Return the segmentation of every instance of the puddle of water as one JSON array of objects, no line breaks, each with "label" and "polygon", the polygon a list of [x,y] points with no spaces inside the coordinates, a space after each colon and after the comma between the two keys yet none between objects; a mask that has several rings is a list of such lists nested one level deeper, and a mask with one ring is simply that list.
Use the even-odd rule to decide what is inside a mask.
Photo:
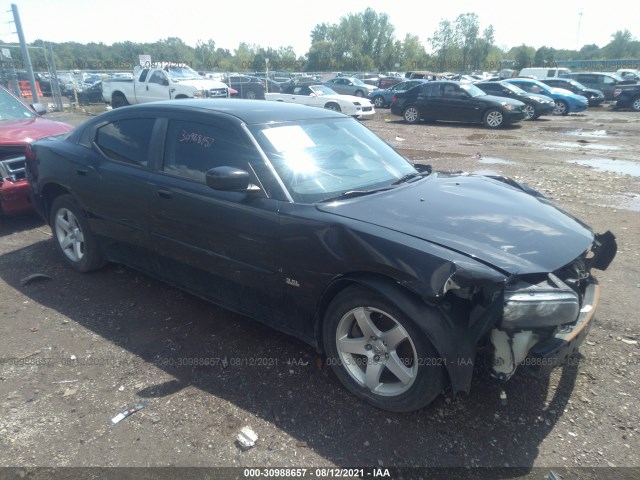
[{"label": "puddle of water", "polygon": [[621,148],[617,146],[599,144],[593,143],[585,143],[563,142],[549,142],[542,145],[547,149],[573,149],[577,147],[586,149],[591,150],[606,151],[611,150],[618,150]]},{"label": "puddle of water", "polygon": [[512,161],[494,157],[489,157],[483,156],[479,161],[480,163],[487,164],[514,164],[514,162]]},{"label": "puddle of water", "polygon": [[568,135],[586,137],[604,137],[608,135],[608,131],[603,129],[599,130],[585,130],[581,128],[576,129],[572,129],[561,127],[548,127],[544,130],[560,133],[564,135]]},{"label": "puddle of water", "polygon": [[591,159],[586,159],[572,160],[571,163],[587,166],[599,171],[606,171],[640,177],[640,163],[623,160],[616,160],[604,158],[595,158]]}]

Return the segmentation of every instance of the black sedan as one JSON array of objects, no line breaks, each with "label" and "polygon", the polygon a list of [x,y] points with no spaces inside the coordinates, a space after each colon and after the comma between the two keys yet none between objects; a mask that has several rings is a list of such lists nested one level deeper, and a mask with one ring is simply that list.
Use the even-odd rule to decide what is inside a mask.
[{"label": "black sedan", "polygon": [[421,120],[439,120],[478,123],[482,123],[489,128],[499,128],[526,118],[525,104],[521,101],[487,95],[480,89],[472,84],[453,81],[431,81],[394,95],[391,106],[391,114],[402,116],[407,123],[415,123]]},{"label": "black sedan", "polygon": [[235,96],[239,98],[250,99],[264,99],[265,87],[263,81],[259,78],[246,75],[234,75],[230,76],[226,76],[221,81],[238,92]]},{"label": "black sedan", "polygon": [[326,363],[349,391],[375,406],[394,411],[410,411],[427,405],[449,384],[453,392],[468,391],[477,355],[488,355],[483,364],[500,382],[509,379],[521,363],[548,369],[563,362],[584,340],[597,305],[598,285],[590,270],[606,268],[615,255],[615,238],[610,232],[598,235],[529,188],[506,178],[435,173],[427,166],[414,166],[358,121],[336,112],[277,102],[230,100],[178,100],[143,104],[107,112],[84,123],[64,140],[37,142],[27,154],[27,168],[36,209],[51,227],[56,248],[68,266],[82,273],[97,269],[108,261],[122,263],[305,340],[326,356]]},{"label": "black sedan", "polygon": [[603,92],[596,89],[588,88],[579,82],[569,78],[545,78],[540,80],[540,81],[552,87],[563,88],[581,96],[587,97],[589,106],[600,106],[605,100],[605,96]]},{"label": "black sedan", "polygon": [[72,91],[67,94],[70,101],[75,102],[77,97],[78,105],[105,104],[102,93],[102,82],[99,81],[91,85],[85,85],[77,89],[75,93]]},{"label": "black sedan", "polygon": [[526,113],[525,120],[534,120],[543,115],[552,115],[555,107],[555,103],[553,99],[544,95],[529,93],[510,83],[499,81],[486,81],[473,84],[489,95],[500,97],[511,98],[525,103],[525,111]]}]

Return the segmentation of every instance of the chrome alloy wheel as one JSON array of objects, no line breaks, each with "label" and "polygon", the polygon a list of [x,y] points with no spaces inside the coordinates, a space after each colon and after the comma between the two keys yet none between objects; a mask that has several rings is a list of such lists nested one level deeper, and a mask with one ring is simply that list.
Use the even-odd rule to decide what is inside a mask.
[{"label": "chrome alloy wheel", "polygon": [[57,211],[55,219],[55,230],[56,238],[61,249],[68,259],[74,262],[79,262],[84,257],[84,235],[76,217],[69,209],[62,208]]}]

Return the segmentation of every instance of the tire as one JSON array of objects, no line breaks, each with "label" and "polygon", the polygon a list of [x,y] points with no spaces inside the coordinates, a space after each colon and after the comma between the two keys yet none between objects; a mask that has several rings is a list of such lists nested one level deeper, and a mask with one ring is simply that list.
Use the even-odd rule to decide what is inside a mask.
[{"label": "tire", "polygon": [[96,239],[88,224],[85,213],[78,205],[71,195],[61,195],[55,199],[51,207],[50,224],[56,248],[67,263],[74,269],[80,272],[88,272],[102,267],[105,263],[100,253]]},{"label": "tire", "polygon": [[505,120],[504,115],[498,108],[493,108],[488,110],[485,114],[483,118],[483,122],[486,127],[494,129],[499,128],[505,125]]},{"label": "tire", "polygon": [[382,108],[386,106],[386,103],[383,96],[378,95],[374,97],[373,102],[374,106],[377,108]]},{"label": "tire", "polygon": [[354,94],[357,97],[364,97],[365,95],[365,93],[361,90],[356,90]]},{"label": "tire", "polygon": [[564,116],[568,115],[569,111],[569,109],[568,105],[565,101],[561,100],[557,100],[559,101],[555,101],[555,106],[553,112],[554,115],[559,115]]},{"label": "tire", "polygon": [[130,105],[126,98],[122,93],[118,92],[113,94],[112,100],[111,104],[113,109],[117,108]]},{"label": "tire", "polygon": [[420,121],[420,112],[418,108],[414,106],[410,105],[403,110],[403,117],[404,121],[410,124],[414,124]]},{"label": "tire", "polygon": [[255,90],[251,89],[250,89],[248,90],[247,91],[245,97],[247,99],[255,100],[257,98],[257,94]]},{"label": "tire", "polygon": [[630,107],[631,105],[631,109],[637,112],[640,112],[640,96],[636,96],[632,101]]},{"label": "tire", "polygon": [[539,117],[536,110],[534,106],[530,104],[525,104],[524,110],[526,115],[524,119],[525,121],[529,120],[533,120]]},{"label": "tire", "polygon": [[327,103],[324,108],[329,110],[337,112],[341,112],[341,108],[340,107],[337,103],[331,102],[329,103]]},{"label": "tire", "polygon": [[398,307],[369,290],[358,286],[351,286],[339,293],[330,304],[323,323],[323,339],[327,363],[346,389],[364,401],[381,409],[397,412],[406,412],[419,409],[431,403],[444,389],[445,371],[438,354],[426,337]]}]

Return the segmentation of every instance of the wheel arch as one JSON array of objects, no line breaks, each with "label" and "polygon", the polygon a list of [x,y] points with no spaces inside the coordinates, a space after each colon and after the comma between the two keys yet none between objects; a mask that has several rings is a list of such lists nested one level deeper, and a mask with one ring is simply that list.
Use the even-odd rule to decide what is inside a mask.
[{"label": "wheel arch", "polygon": [[[468,323],[461,318],[456,319],[442,311],[436,304],[429,305],[423,297],[403,286],[393,279],[383,275],[365,272],[354,272],[333,280],[325,290],[318,305],[314,328],[319,351],[324,351],[322,340],[322,331],[325,314],[332,300],[342,291],[351,286],[357,285],[373,291],[403,311],[426,336],[443,360],[449,382],[454,393],[461,391],[468,393],[472,378],[477,339],[468,327]],[[435,313],[439,315],[439,321],[433,321]]]},{"label": "wheel arch", "polygon": [[63,195],[68,194],[73,196],[70,190],[66,187],[56,183],[47,183],[42,189],[42,202],[44,213],[46,219],[48,224],[51,212],[51,207],[56,198]]}]

